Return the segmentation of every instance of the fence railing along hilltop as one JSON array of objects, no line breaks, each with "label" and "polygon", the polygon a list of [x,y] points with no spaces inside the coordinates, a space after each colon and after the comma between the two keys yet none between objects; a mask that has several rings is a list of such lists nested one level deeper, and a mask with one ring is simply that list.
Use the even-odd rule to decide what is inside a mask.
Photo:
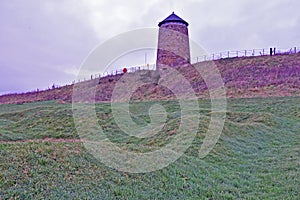
[{"label": "fence railing along hilltop", "polygon": [[[264,56],[272,55],[287,54],[291,54],[300,53],[300,47],[294,47],[292,48],[284,48],[286,49],[278,48],[266,48],[247,50],[225,51],[224,51],[217,53],[213,53],[209,55],[207,55],[197,56],[191,59],[192,64],[205,61],[210,61],[229,58],[242,57]],[[124,72],[123,73],[123,68],[121,69],[113,70],[109,72],[107,71],[101,74],[94,74],[89,77],[91,78],[86,78],[81,80],[73,81],[73,84],[89,80],[106,77],[108,76],[112,76],[125,73]],[[142,65],[131,67],[126,67],[127,71],[127,73],[133,73],[140,70],[155,70],[157,65],[153,64],[145,64],[147,65]]]},{"label": "fence railing along hilltop", "polygon": [[[242,57],[263,56],[271,55],[286,54],[293,54],[300,53],[300,47],[295,47],[291,48],[282,49],[274,48],[265,48],[248,50],[226,51],[215,53],[208,55],[204,55],[195,57],[191,59],[191,63],[193,64],[199,62],[229,58]],[[123,74],[123,68],[121,69],[113,70],[109,72],[105,72],[101,74],[93,74],[89,77],[91,78],[86,78],[78,80],[74,80],[71,84],[67,84],[63,86],[54,84],[46,89],[45,90],[47,90],[64,87],[65,86],[71,86],[72,84],[79,83],[84,81],[96,79],[114,75]],[[155,70],[157,65],[153,64],[145,64],[147,65],[143,65],[131,67],[126,67],[127,69],[127,73],[132,73],[141,70]],[[37,89],[32,91],[28,93],[33,93],[43,91],[43,90]],[[21,93],[10,93],[13,94],[23,94]]]},{"label": "fence railing along hilltop", "polygon": [[295,47],[291,48],[282,49],[274,48],[266,48],[247,50],[225,51],[224,51],[217,53],[213,53],[209,55],[198,56],[193,58],[190,62],[195,63],[205,61],[216,60],[228,58],[241,57],[263,56],[271,55],[286,54],[292,54],[299,53],[300,51],[300,47]]}]

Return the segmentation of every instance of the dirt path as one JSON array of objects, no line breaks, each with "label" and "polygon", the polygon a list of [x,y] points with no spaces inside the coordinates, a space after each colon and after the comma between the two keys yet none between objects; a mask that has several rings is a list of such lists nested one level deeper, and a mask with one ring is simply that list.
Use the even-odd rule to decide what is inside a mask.
[{"label": "dirt path", "polygon": [[86,140],[80,139],[70,139],[58,138],[60,139],[52,138],[45,138],[43,139],[34,139],[22,140],[10,141],[0,140],[0,144],[9,144],[24,143],[37,142],[35,143],[46,142],[62,142],[71,143],[82,142]]}]

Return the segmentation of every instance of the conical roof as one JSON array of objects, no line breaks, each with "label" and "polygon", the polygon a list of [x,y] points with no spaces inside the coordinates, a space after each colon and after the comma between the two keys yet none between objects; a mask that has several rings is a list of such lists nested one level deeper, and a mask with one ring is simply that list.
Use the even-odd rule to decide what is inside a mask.
[{"label": "conical roof", "polygon": [[177,22],[185,24],[187,27],[188,25],[188,23],[178,16],[174,13],[174,12],[165,19],[158,24],[159,27],[162,25],[166,23],[173,22]]}]

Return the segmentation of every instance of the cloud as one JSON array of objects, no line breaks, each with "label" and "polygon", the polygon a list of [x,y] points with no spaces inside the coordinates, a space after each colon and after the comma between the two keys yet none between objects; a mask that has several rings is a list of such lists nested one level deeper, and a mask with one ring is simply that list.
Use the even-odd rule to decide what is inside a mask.
[{"label": "cloud", "polygon": [[275,46],[285,48],[292,47],[300,43],[299,36],[295,34],[299,29],[299,18],[300,16],[296,8],[300,7],[299,1],[264,1],[264,2],[256,0],[250,1],[238,1],[230,0],[225,3],[222,1],[214,0],[212,1],[203,1],[194,5],[190,4],[187,8],[190,20],[190,34],[192,38],[205,47],[208,51],[212,53],[225,50],[237,50],[259,48]]},{"label": "cloud", "polygon": [[[158,0],[149,1],[145,1],[142,3],[138,0],[121,1],[121,0],[102,1],[88,0],[80,0],[75,2],[71,0],[63,0],[59,5],[53,1],[47,2],[44,7],[47,12],[51,15],[59,13],[60,16],[65,15],[80,22],[84,24],[94,31],[95,35],[98,39],[103,40],[107,39],[113,36],[132,29],[136,29],[138,25],[142,25],[145,19],[144,16],[151,12],[159,2]],[[150,26],[147,23],[146,26]]]},{"label": "cloud", "polygon": [[[0,61],[1,74],[1,79],[0,92],[7,91],[14,91],[21,92],[21,91],[34,89],[39,86],[39,88],[44,88],[55,82],[70,82],[76,77],[71,77],[63,71],[70,66],[79,66],[84,58],[97,42],[91,29],[83,23],[69,16],[68,14],[59,12],[53,13],[49,11],[48,5],[41,2],[31,1],[24,3],[16,2],[6,3],[2,1],[0,10],[1,34],[0,40],[1,44],[0,51],[1,56]],[[14,76],[10,76],[13,72]]]}]

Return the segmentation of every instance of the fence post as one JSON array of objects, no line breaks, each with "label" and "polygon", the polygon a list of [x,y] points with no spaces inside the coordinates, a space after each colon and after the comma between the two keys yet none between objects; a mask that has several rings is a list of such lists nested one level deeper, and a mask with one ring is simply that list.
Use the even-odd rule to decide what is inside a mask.
[{"label": "fence post", "polygon": [[245,58],[247,55],[247,50],[245,50]]},{"label": "fence post", "polygon": [[228,54],[227,56],[229,59],[230,55],[230,52],[228,50]]},{"label": "fence post", "polygon": [[237,57],[239,57],[238,51],[235,53],[237,53]]}]

